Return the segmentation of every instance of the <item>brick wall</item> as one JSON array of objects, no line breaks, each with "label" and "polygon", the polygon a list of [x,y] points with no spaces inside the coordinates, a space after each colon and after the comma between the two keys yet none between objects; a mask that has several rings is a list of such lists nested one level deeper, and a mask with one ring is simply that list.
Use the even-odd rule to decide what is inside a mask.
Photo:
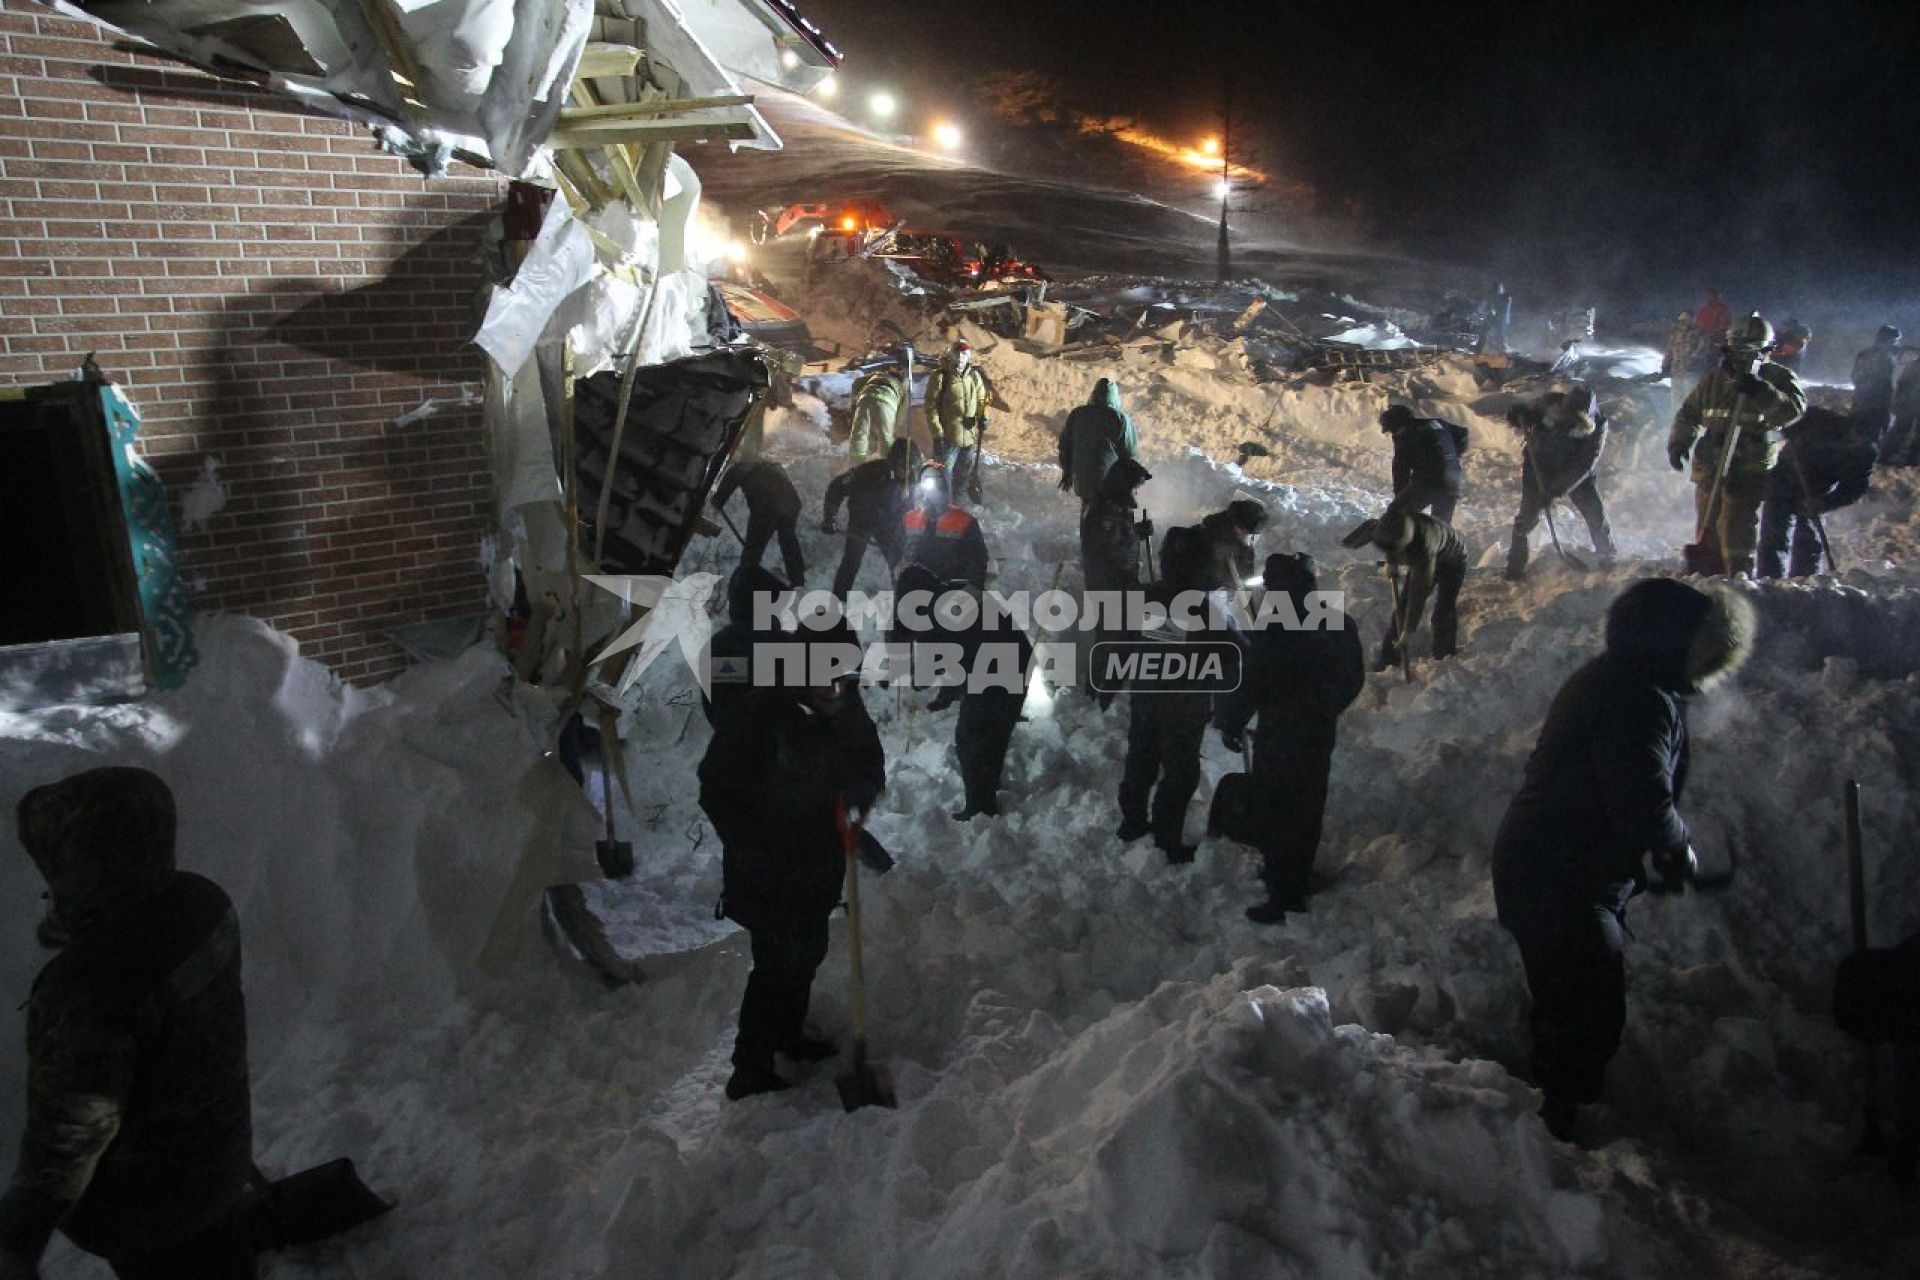
[{"label": "brick wall", "polygon": [[296,636],[305,652],[359,683],[393,674],[406,660],[382,634],[396,625],[475,612],[484,602],[477,547],[485,527],[488,481],[478,409],[449,410],[401,428],[392,419],[430,397],[452,397],[480,382],[483,357],[467,343],[480,313],[481,233],[505,192],[497,177],[467,168],[431,181],[373,149],[364,132],[157,58],[119,52],[90,24],[56,18],[25,0],[0,0],[0,383],[64,378],[90,350],[141,410],[146,452],[168,484],[180,522],[180,500],[212,458],[231,497],[204,525],[178,530],[197,609],[249,612]]}]

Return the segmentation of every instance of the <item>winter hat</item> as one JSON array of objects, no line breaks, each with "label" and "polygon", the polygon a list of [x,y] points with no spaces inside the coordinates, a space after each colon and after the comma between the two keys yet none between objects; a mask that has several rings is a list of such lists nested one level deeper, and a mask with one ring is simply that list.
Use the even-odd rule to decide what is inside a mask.
[{"label": "winter hat", "polygon": [[1379,423],[1383,431],[1391,432],[1418,420],[1409,406],[1398,402],[1389,405],[1379,416]]},{"label": "winter hat", "polygon": [[1263,506],[1254,500],[1242,498],[1231,501],[1227,509],[1231,521],[1234,526],[1247,533],[1257,532],[1266,522],[1267,514]]},{"label": "winter hat", "polygon": [[1703,691],[1731,676],[1749,657],[1757,624],[1753,608],[1746,599],[1722,585],[1710,583],[1700,588],[1666,577],[1633,583],[1609,608],[1606,626],[1607,655],[1639,670],[1659,687],[1683,693]]},{"label": "winter hat", "polygon": [[1317,588],[1316,564],[1312,556],[1306,553],[1273,553],[1266,558],[1263,568],[1263,580],[1267,590],[1282,592],[1298,597],[1310,593]]},{"label": "winter hat", "polygon": [[48,883],[58,910],[71,927],[79,927],[86,917],[105,913],[119,904],[143,897],[159,887],[175,869],[175,805],[169,788],[156,774],[136,767],[109,767],[89,770],[27,792],[15,810],[20,840]]}]

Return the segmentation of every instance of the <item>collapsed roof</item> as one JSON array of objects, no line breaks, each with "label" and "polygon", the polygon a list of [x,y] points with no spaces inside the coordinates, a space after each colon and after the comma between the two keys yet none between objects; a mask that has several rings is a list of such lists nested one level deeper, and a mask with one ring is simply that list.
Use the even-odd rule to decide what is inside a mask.
[{"label": "collapsed roof", "polygon": [[[840,53],[786,0],[699,0],[681,7],[666,0],[152,0],[48,0],[54,9],[101,24],[217,74],[247,80],[330,114],[368,124],[385,146],[437,174],[454,156],[517,177],[543,177],[543,145],[582,147],[635,142],[723,141],[734,147],[778,148],[780,139],[735,83],[734,73],[804,91],[837,66]],[[575,80],[593,80],[595,93],[583,101]]]}]

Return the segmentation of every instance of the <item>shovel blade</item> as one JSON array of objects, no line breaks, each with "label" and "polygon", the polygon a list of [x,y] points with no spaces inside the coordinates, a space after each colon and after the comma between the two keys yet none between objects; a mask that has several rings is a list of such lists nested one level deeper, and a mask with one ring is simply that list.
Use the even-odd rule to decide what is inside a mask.
[{"label": "shovel blade", "polygon": [[388,1212],[394,1206],[367,1187],[357,1174],[352,1159],[342,1157],[270,1183],[248,1212],[248,1234],[257,1248],[270,1250],[315,1242],[334,1236]]},{"label": "shovel blade", "polygon": [[848,1068],[836,1077],[836,1085],[845,1111],[852,1112],[867,1106],[881,1106],[897,1110],[898,1103],[891,1078],[884,1065],[868,1061],[865,1042],[859,1040],[854,1046]]},{"label": "shovel blade", "polygon": [[1682,548],[1683,562],[1688,573],[1703,576],[1722,576],[1725,571],[1725,564],[1717,543],[1696,543],[1686,545]]},{"label": "shovel blade", "polygon": [[609,878],[623,879],[633,874],[635,863],[631,841],[596,841],[595,850],[596,858],[603,873]]}]

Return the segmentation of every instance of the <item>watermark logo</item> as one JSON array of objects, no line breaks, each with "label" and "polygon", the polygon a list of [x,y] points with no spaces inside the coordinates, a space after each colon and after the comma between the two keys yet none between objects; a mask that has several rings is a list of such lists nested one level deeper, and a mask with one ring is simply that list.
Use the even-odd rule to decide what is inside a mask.
[{"label": "watermark logo", "polygon": [[669,646],[676,644],[693,671],[703,694],[710,697],[712,677],[710,662],[712,630],[708,606],[722,579],[711,573],[695,573],[682,580],[652,575],[641,576],[583,575],[586,581],[643,610],[636,621],[592,658],[595,664],[638,645],[640,653],[628,663],[617,689],[624,694]]},{"label": "watermark logo", "polygon": [[1088,680],[1095,691],[1103,693],[1138,692],[1176,692],[1222,694],[1238,689],[1242,676],[1243,647],[1233,639],[1184,641],[1150,639],[1099,642],[1093,646]]}]

